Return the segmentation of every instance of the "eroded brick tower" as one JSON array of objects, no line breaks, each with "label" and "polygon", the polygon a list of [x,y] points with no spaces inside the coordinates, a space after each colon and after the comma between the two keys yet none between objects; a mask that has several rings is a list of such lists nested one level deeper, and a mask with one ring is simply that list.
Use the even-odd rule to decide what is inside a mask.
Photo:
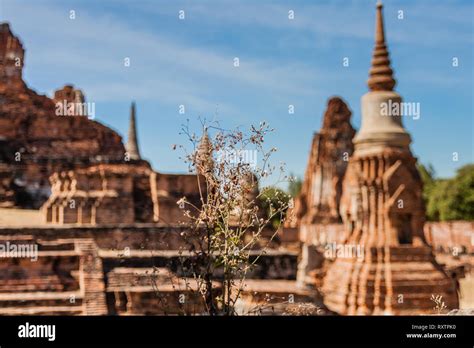
[{"label": "eroded brick tower", "polygon": [[422,182],[416,167],[416,160],[410,150],[411,137],[403,127],[402,117],[394,114],[383,115],[383,106],[399,104],[403,101],[393,89],[396,83],[393,74],[385,41],[382,12],[382,3],[377,3],[375,45],[368,83],[370,91],[361,98],[362,125],[354,140],[355,151],[349,162],[344,181],[340,209],[346,230],[345,246],[362,247],[364,257],[358,257],[348,254],[337,258],[327,271],[323,286],[326,307],[341,314],[409,314],[432,313],[435,305],[430,299],[432,295],[441,295],[446,306],[450,309],[459,307],[454,281],[446,275],[434,258],[431,248],[427,245],[422,233],[425,217],[425,211],[422,198]]}]

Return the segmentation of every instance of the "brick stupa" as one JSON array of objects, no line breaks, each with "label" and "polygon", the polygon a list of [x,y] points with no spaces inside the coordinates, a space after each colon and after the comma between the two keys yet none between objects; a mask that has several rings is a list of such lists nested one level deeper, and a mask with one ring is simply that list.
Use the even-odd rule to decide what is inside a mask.
[{"label": "brick stupa", "polygon": [[344,222],[346,235],[344,246],[362,247],[364,257],[339,256],[329,268],[323,283],[324,302],[329,309],[340,314],[353,315],[391,314],[402,315],[433,313],[435,304],[431,299],[431,295],[440,295],[448,309],[459,308],[455,282],[447,276],[435,259],[423,236],[423,227],[425,219],[425,210],[422,197],[422,182],[416,167],[416,161],[409,148],[411,138],[403,126],[401,116],[382,115],[381,110],[382,103],[401,103],[401,97],[393,90],[395,83],[385,40],[381,3],[377,3],[376,19],[376,40],[368,84],[370,91],[362,97],[362,125],[354,140],[355,151],[349,162],[343,185],[340,212]]}]

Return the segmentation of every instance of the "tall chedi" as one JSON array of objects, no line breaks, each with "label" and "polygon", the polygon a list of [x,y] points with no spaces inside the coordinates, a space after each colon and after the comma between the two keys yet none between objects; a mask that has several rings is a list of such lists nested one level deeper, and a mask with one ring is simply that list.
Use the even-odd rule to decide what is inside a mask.
[{"label": "tall chedi", "polygon": [[139,150],[137,137],[136,126],[136,116],[135,118],[136,111],[135,102],[132,102],[131,106],[130,119],[128,137],[126,146],[126,150],[130,159],[133,160],[140,160],[141,158]]},{"label": "tall chedi", "polygon": [[340,212],[345,225],[344,253],[339,254],[326,273],[322,287],[326,307],[341,314],[408,314],[433,313],[434,304],[430,299],[432,295],[440,295],[449,309],[459,307],[455,282],[448,277],[437,263],[423,236],[425,212],[422,196],[422,183],[416,167],[416,161],[409,148],[412,139],[403,126],[401,116],[383,113],[387,105],[400,105],[402,99],[393,89],[396,83],[390,64],[385,38],[381,3],[377,3],[375,45],[368,83],[370,91],[361,98],[362,125],[354,140],[354,153],[349,162],[343,185]]}]

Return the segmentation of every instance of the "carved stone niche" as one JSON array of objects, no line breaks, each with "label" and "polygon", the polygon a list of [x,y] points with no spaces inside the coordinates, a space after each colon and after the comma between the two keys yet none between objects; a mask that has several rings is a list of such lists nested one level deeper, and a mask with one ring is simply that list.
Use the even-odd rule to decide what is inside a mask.
[{"label": "carved stone niche", "polygon": [[134,223],[133,181],[132,168],[128,171],[125,167],[118,165],[98,165],[83,169],[52,174],[51,178],[52,194],[42,208],[45,214],[46,222],[57,224],[93,224]]}]

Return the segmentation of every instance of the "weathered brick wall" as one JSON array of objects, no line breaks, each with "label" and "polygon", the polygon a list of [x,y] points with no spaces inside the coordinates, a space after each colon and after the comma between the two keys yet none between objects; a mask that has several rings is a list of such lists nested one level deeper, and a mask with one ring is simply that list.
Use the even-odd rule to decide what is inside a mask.
[{"label": "weathered brick wall", "polygon": [[[68,170],[96,162],[123,161],[125,150],[120,135],[111,129],[84,116],[62,116],[56,114],[55,101],[46,96],[38,94],[27,86],[22,78],[22,70],[24,66],[24,49],[19,39],[12,32],[8,23],[1,23],[0,28],[0,139],[2,139],[0,161],[10,165],[8,169],[9,176],[2,180],[0,191],[0,202],[4,200],[4,205],[15,205],[19,207],[38,208],[47,198],[49,187],[48,177],[55,171]],[[58,97],[65,97],[68,92],[63,89],[58,92]],[[74,95],[83,94],[72,89]],[[11,195],[12,190],[15,194]]]},{"label": "weathered brick wall", "polygon": [[[184,211],[183,207],[178,206],[177,202],[182,198],[186,196],[186,200],[197,206],[201,206],[198,182],[196,175],[179,175],[169,174],[153,173],[150,178],[151,182],[153,203],[154,203],[154,220],[158,222],[167,223],[171,223],[186,222],[187,220],[183,213]],[[205,198],[205,193],[203,190],[203,195]]]},{"label": "weathered brick wall", "polygon": [[474,222],[470,221],[454,221],[450,222],[429,222],[425,224],[424,230],[427,241],[432,245],[434,249],[447,252],[452,252],[454,247],[457,247],[459,253],[463,252],[474,253]]},{"label": "weathered brick wall", "polygon": [[[94,315],[117,314],[151,314],[178,313],[179,302],[177,296],[186,293],[186,304],[194,305],[195,301],[188,297],[188,291],[179,287],[166,276],[157,278],[156,284],[149,284],[148,270],[160,267],[174,273],[178,278],[187,277],[191,279],[190,284],[196,284],[192,277],[190,264],[192,255],[186,253],[188,245],[183,239],[184,228],[177,226],[172,227],[153,224],[101,227],[66,227],[0,228],[0,240],[9,241],[23,240],[41,245],[39,259],[36,263],[23,259],[17,260],[5,259],[0,264],[0,300],[0,314],[57,314],[70,315],[79,314]],[[276,250],[269,250],[263,255],[257,250],[250,254],[251,259],[256,261],[256,266],[247,274],[247,278],[264,279],[294,279],[298,254]],[[157,294],[165,296],[166,301],[163,312]],[[136,274],[141,274],[145,277],[142,282],[135,282]],[[190,313],[203,311],[187,308]],[[184,253],[178,250],[185,246]],[[31,298],[26,303],[25,296]]]},{"label": "weathered brick wall", "polygon": [[109,249],[124,250],[125,248],[141,250],[177,250],[184,246],[182,234],[189,230],[182,226],[162,224],[114,224],[107,226],[72,226],[64,227],[51,225],[47,226],[22,228],[0,227],[0,236],[15,238],[20,235],[29,235],[33,238],[39,238],[46,241],[54,241],[60,239],[92,238],[100,249]]}]

